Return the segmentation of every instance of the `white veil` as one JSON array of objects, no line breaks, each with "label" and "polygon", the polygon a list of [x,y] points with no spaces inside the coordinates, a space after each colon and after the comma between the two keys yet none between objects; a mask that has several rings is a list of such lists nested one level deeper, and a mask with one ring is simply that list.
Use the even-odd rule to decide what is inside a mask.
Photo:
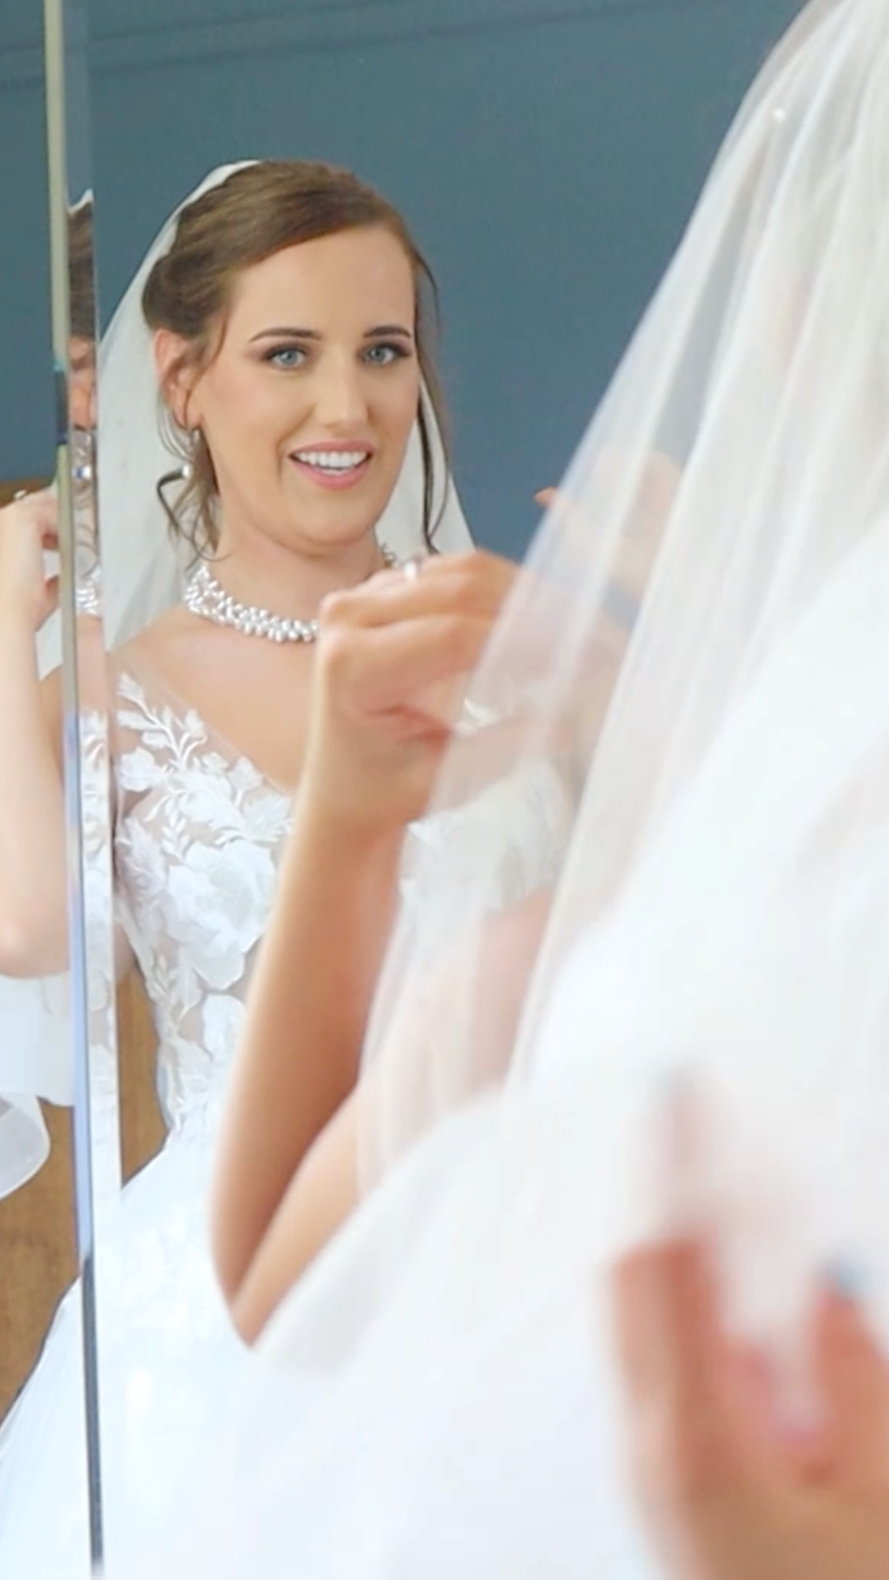
[{"label": "white veil", "polygon": [[0,1098],[0,1200],[14,1192],[35,1175],[46,1161],[50,1150],[49,1136],[36,1098],[12,1097],[7,1099]]},{"label": "white veil", "polygon": [[[732,1324],[766,1343],[794,1408],[811,1405],[800,1325],[819,1268],[838,1254],[858,1262],[873,1326],[889,1345],[889,462],[889,13],[884,0],[814,0],[767,64],[727,140],[678,255],[581,447],[470,693],[473,702],[526,721],[519,747],[501,753],[502,772],[568,745],[578,791],[576,825],[544,927],[498,909],[503,849],[478,850],[470,882],[466,863],[430,851],[384,979],[365,1066],[363,1152],[370,1197],[278,1312],[261,1346],[269,1382],[258,1384],[179,1555],[183,1577],[426,1580],[658,1580],[625,1486],[606,1282],[615,1254],[689,1216],[718,1231],[719,1264]],[[695,1146],[676,1195],[665,1197],[661,1134],[679,1085],[696,1107]],[[471,740],[460,740],[442,776],[443,805],[471,794],[477,780]],[[621,663],[620,621],[641,601]],[[500,929],[496,972],[484,945]]]},{"label": "white veil", "polygon": [[[151,336],[142,316],[141,300],[147,278],[157,259],[171,246],[181,210],[250,161],[215,168],[169,217],[146,255],[101,340],[99,355],[99,405],[98,482],[103,616],[106,646],[110,651],[135,634],[179,600],[186,566],[171,540],[155,490],[158,479],[176,464],[176,458],[163,441]],[[49,1143],[35,1098],[69,1105],[73,1094],[66,977],[28,981],[0,980],[0,1092],[6,1107],[0,1118],[0,1196],[34,1173],[48,1155]],[[415,428],[394,494],[377,528],[382,540],[402,559],[423,551],[424,473],[419,431]],[[438,424],[424,391],[436,489],[432,504],[436,548],[443,553],[467,552],[473,545],[452,477],[447,472]],[[40,634],[41,673],[47,673],[60,662],[59,616]]]}]

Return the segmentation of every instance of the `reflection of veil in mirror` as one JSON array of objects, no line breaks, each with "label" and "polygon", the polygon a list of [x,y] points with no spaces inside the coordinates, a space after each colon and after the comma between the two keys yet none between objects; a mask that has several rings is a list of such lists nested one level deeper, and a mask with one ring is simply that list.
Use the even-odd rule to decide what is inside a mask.
[{"label": "reflection of veil in mirror", "polygon": [[[99,475],[97,481],[102,528],[101,583],[94,553],[95,521],[92,510],[93,433],[77,424],[76,402],[72,399],[72,455],[77,509],[79,610],[88,616],[99,612],[96,598],[100,587],[106,646],[113,649],[157,618],[180,599],[187,565],[170,537],[156,490],[159,479],[181,462],[162,437],[159,396],[150,333],[143,318],[141,301],[145,283],[157,259],[171,246],[181,210],[243,166],[234,164],[216,168],[167,220],[122,299],[99,348]],[[17,1105],[18,1125],[24,1131],[35,1095],[63,1105],[72,1102],[66,977],[21,982],[0,978],[0,1092]],[[379,536],[401,559],[425,550],[422,534],[424,471],[419,432],[415,427],[398,484],[379,525]],[[92,196],[88,193],[72,211],[68,237],[71,258],[72,368],[76,354],[87,365],[89,332],[95,321],[92,275]],[[436,549],[449,554],[473,547],[453,481],[445,469],[443,448],[429,400],[425,405],[437,487],[432,516]],[[41,632],[38,646],[41,670],[45,675],[61,659],[58,615]],[[31,1103],[27,1110],[7,1094],[20,1093]],[[44,1160],[48,1147],[44,1134],[42,1154],[30,1172]]]},{"label": "reflection of veil in mirror", "polygon": [[95,564],[97,549],[93,485],[96,418],[96,298],[94,256],[94,207],[92,195],[89,191],[70,211],[68,231],[70,326],[69,351],[69,395],[71,422],[71,441],[78,547],[84,551],[79,566],[82,575],[89,577]]}]

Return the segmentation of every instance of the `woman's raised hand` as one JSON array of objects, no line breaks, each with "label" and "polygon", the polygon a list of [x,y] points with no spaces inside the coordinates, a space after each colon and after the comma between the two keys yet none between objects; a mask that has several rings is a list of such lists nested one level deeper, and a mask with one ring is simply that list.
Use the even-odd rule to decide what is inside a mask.
[{"label": "woman's raised hand", "polygon": [[519,571],[512,563],[483,551],[429,559],[383,573],[361,586],[329,597],[323,605],[302,792],[353,829],[387,833],[417,818],[425,809],[441,759],[460,717],[467,680],[476,667]]},{"label": "woman's raised hand", "polygon": [[43,554],[57,549],[57,501],[49,489],[17,497],[0,511],[0,603],[5,620],[12,615],[25,620],[36,633],[58,605],[57,578],[46,578]]},{"label": "woman's raised hand", "polygon": [[616,1329],[627,1394],[631,1464],[650,1530],[670,1580],[884,1580],[889,1573],[889,1367],[868,1327],[847,1277],[836,1273],[823,1281],[813,1310],[810,1345],[822,1424],[804,1437],[788,1432],[763,1360],[730,1339],[721,1317],[712,1268],[705,1248],[691,1240],[677,1241],[636,1252],[619,1267],[615,1283]]}]

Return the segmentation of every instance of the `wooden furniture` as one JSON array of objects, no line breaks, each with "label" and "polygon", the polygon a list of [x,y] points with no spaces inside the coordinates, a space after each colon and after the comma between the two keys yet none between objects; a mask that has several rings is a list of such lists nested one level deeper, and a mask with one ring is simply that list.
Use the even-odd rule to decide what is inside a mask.
[{"label": "wooden furniture", "polygon": [[11,501],[16,493],[21,490],[32,492],[49,486],[49,479],[22,478],[24,479],[0,480],[0,508]]},{"label": "wooden furniture", "polygon": [[[46,1165],[30,1183],[0,1203],[0,1416],[1,1420],[35,1363],[57,1302],[76,1273],[70,1111],[43,1106],[53,1149]],[[118,1032],[120,1053],[122,1154],[125,1178],[130,1178],[159,1150],[165,1133],[154,1090],[155,1033],[140,980],[134,973],[121,987],[118,994]]]}]

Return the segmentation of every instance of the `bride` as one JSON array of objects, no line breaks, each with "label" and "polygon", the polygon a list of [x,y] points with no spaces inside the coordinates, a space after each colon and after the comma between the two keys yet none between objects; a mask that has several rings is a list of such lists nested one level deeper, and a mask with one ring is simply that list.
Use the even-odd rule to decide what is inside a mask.
[{"label": "bride", "polygon": [[[889,890],[889,621],[889,94],[889,15],[882,0],[814,0],[767,65],[723,150],[677,258],[566,480],[563,492],[468,690],[471,704],[513,720],[494,752],[501,774],[536,762],[565,724],[586,725],[588,659],[612,621],[611,571],[645,537],[640,502],[652,455],[667,448],[680,470],[630,641],[594,751],[576,747],[585,782],[567,858],[548,894],[529,960],[527,931],[490,966],[502,848],[497,839],[427,853],[416,874],[416,908],[398,924],[376,1007],[350,1136],[329,1132],[301,1164],[304,1213],[276,1236],[289,1197],[276,1180],[268,1221],[240,1249],[267,1246],[277,1281],[246,1316],[263,1372],[227,1453],[211,1461],[204,1495],[189,1486],[190,1523],[175,1572],[192,1576],[469,1580],[653,1580],[670,1572],[710,1580],[766,1574],[870,1580],[886,1569],[886,1443],[870,1444],[874,1481],[831,1492],[844,1445],[810,1465],[811,1495],[771,1509],[773,1545],[705,1547],[662,1555],[650,1544],[623,1474],[623,1403],[613,1348],[611,1268],[631,1248],[689,1235],[709,1245],[731,1343],[755,1350],[781,1433],[803,1445],[831,1438],[824,1383],[808,1345],[811,1299],[828,1268],[835,1292],[851,1288],[884,1347],[889,1341],[889,1236],[886,1231]],[[458,736],[438,783],[439,808],[465,797],[479,766]],[[228,1141],[255,1088],[232,1090]],[[259,1070],[261,1049],[248,1034],[239,1062]],[[226,1147],[220,1159],[220,1192],[235,1154]]]},{"label": "bride", "polygon": [[[358,586],[386,566],[432,548],[466,549],[470,542],[446,469],[429,319],[430,275],[396,210],[352,175],[319,165],[277,161],[217,173],[166,227],[108,331],[101,358],[104,603],[111,641],[115,883],[123,947],[144,977],[158,1032],[158,1084],[169,1133],[164,1150],[126,1189],[120,1225],[120,1301],[99,1312],[106,1399],[123,1401],[126,1440],[106,1434],[109,1528],[138,1546],[201,1456],[245,1361],[212,1277],[204,1218],[209,1155],[256,946],[264,931],[305,755],[319,610],[336,590]],[[52,608],[41,555],[55,528],[52,500],[41,496],[19,501],[0,516],[0,740],[9,770],[0,793],[3,969],[23,975],[60,970],[66,952],[58,675],[38,688],[33,636]],[[87,1573],[78,1291],[71,1291],[58,1312],[40,1363],[0,1435],[0,1569],[17,1580]],[[457,642],[440,675],[473,665],[513,573],[488,555],[465,555],[443,609]],[[531,872],[548,853],[531,793],[482,816],[506,818]],[[175,464],[155,436],[158,386]],[[156,485],[177,549],[171,557],[153,490]],[[437,829],[427,824],[412,839],[435,843]],[[326,1050],[315,1046],[305,1068],[322,1066]],[[397,862],[385,874],[394,892],[400,879]],[[390,621],[411,621],[411,600]]]},{"label": "bride", "polygon": [[[62,1017],[51,1014],[45,983],[11,984],[0,977],[0,1022],[4,1031],[0,1067],[0,1201],[38,1173],[50,1153],[49,1137],[35,1091],[51,1100],[70,1101],[70,1059],[67,1046],[67,1026]],[[68,240],[70,294],[69,391],[74,467],[90,477],[95,422],[95,309],[92,195],[88,192],[69,211]],[[60,632],[56,621],[41,633],[41,674],[57,666]],[[75,483],[75,513],[85,515],[85,495],[92,491]]]}]

